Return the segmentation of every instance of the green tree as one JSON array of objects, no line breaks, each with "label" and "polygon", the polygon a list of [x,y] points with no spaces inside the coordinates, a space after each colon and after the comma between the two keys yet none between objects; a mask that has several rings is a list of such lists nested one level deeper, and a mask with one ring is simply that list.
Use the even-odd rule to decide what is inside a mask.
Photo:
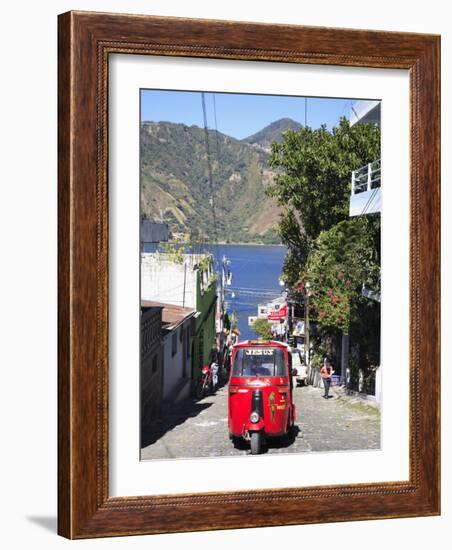
[{"label": "green tree", "polygon": [[379,286],[380,265],[379,258],[379,241],[380,227],[379,218],[356,217],[338,223],[328,230],[320,233],[309,256],[304,278],[310,282],[310,300],[313,308],[317,313],[319,325],[331,331],[339,330],[348,333],[350,324],[358,322],[364,312],[359,307],[364,304],[372,307],[375,303],[362,296],[361,289],[363,284],[376,290]]},{"label": "green tree", "polygon": [[372,124],[359,124],[351,126],[347,119],[341,118],[338,125],[329,132],[325,126],[315,129],[304,127],[297,131],[288,130],[284,135],[282,143],[272,143],[272,152],[269,164],[278,171],[274,184],[268,187],[266,193],[276,198],[283,211],[278,228],[278,233],[283,243],[287,245],[288,251],[284,267],[285,281],[292,286],[298,280],[305,267],[309,253],[315,240],[322,231],[326,231],[336,224],[347,219],[350,194],[352,171],[380,157],[380,129]]},{"label": "green tree", "polygon": [[258,318],[253,324],[252,327],[253,331],[262,339],[267,340],[271,339],[272,336],[271,331],[271,325],[266,319],[262,319]]}]

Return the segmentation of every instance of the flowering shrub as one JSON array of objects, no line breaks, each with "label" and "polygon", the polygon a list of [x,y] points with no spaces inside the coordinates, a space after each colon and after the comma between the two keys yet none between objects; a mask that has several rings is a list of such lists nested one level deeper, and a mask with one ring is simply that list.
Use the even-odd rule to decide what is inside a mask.
[{"label": "flowering shrub", "polygon": [[[310,302],[312,307],[317,313],[318,321],[321,326],[340,330],[347,333],[350,323],[355,315],[357,306],[363,299],[361,292],[362,284],[369,284],[375,287],[378,283],[380,271],[375,240],[379,234],[374,222],[362,217],[358,217],[338,223],[327,231],[323,231],[315,241],[314,248],[309,257],[305,274],[305,279],[310,281]],[[304,289],[304,284],[300,283],[299,288]]]}]

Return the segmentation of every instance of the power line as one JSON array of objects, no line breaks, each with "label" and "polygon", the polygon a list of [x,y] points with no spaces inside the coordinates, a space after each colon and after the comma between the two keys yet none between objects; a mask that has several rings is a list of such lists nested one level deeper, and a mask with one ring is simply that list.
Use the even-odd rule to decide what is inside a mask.
[{"label": "power line", "polygon": [[278,289],[274,288],[261,288],[242,286],[231,286],[230,288],[233,290],[248,290],[251,292],[270,292],[273,294],[278,294]]},{"label": "power line", "polygon": [[[213,92],[212,96],[213,104],[213,118],[215,125],[215,141],[217,156],[217,167],[219,173],[220,163],[220,142],[218,138],[218,133],[217,110],[217,103],[215,98],[215,94]],[[217,253],[218,261],[218,268],[220,268],[220,251],[218,245],[218,240],[217,238],[215,244]],[[229,226],[228,229],[229,231]]]},{"label": "power line", "polygon": [[220,158],[220,151],[218,135],[217,113],[216,108],[216,102],[215,93],[212,94],[213,100],[214,116],[215,130],[216,144],[217,160],[219,164]]},{"label": "power line", "polygon": [[255,308],[258,304],[255,302],[248,302],[232,301],[231,299],[230,303],[234,306],[247,306],[246,310]]},{"label": "power line", "polygon": [[[204,128],[204,133],[206,148],[207,159],[211,201],[212,216],[213,220],[214,232],[213,246],[216,251],[217,260],[216,261],[218,269],[219,271],[221,268],[221,281],[220,285],[221,291],[221,305],[220,312],[223,308],[224,304],[224,260],[221,264],[220,252],[218,242],[218,228],[215,201],[215,192],[213,178],[213,173],[210,149],[206,107],[205,97],[205,93],[201,92]],[[215,96],[213,93],[214,108],[215,134],[216,141],[217,161],[219,167],[220,160],[218,135],[216,109]],[[218,282],[217,284],[217,296],[218,294]]]},{"label": "power line", "polygon": [[365,208],[364,214],[365,213],[367,213],[367,211],[370,207],[377,193],[378,189],[377,187],[372,193]]},{"label": "power line", "polygon": [[364,207],[360,215],[361,216],[365,215],[366,214],[368,209],[373,201],[376,194],[379,188],[380,187],[378,187],[373,190]]},{"label": "power line", "polygon": [[272,292],[264,291],[250,291],[238,289],[234,289],[234,290],[227,289],[229,293],[233,293],[239,295],[253,296],[260,297],[260,296],[265,297],[271,297],[280,298],[282,294],[275,292],[277,291]]},{"label": "power line", "polygon": [[[251,258],[247,258],[233,257],[228,256],[229,259],[234,261],[256,263],[256,259]],[[278,260],[270,260],[266,259],[265,262],[258,262],[260,267],[262,264],[279,265],[282,263]]]},{"label": "power line", "polygon": [[207,120],[206,104],[205,99],[205,93],[201,91],[202,107],[203,113],[204,131],[208,168],[208,174],[210,190],[211,200],[211,206],[214,230],[214,246],[216,246],[218,259],[219,258],[218,239],[218,235],[217,220],[215,202],[215,196],[213,178],[213,173],[211,161],[211,154],[209,140]]}]

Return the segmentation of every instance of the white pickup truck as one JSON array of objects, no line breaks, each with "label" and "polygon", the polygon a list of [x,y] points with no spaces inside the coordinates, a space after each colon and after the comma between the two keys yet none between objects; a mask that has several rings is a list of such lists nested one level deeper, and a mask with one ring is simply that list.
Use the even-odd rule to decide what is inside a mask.
[{"label": "white pickup truck", "polygon": [[290,351],[292,358],[292,368],[296,369],[297,373],[294,377],[294,386],[298,386],[305,385],[307,380],[308,374],[308,367],[304,364],[302,355],[300,350],[292,347]]}]

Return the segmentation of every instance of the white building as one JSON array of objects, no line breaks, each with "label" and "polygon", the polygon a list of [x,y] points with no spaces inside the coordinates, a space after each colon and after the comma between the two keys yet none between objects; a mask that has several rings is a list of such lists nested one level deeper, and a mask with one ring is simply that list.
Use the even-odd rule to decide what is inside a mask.
[{"label": "white building", "polygon": [[258,304],[257,317],[257,318],[262,319],[267,319],[268,313],[268,308],[267,304]]},{"label": "white building", "polygon": [[[381,212],[381,163],[380,159],[375,159],[374,161],[352,172],[351,177],[352,182],[351,187],[351,193],[349,209],[349,214],[351,217]],[[354,102],[351,108],[350,119],[351,126],[362,123],[372,123],[380,126],[381,120],[381,101],[376,101],[361,100]]]},{"label": "white building", "polygon": [[[349,213],[351,217],[381,212],[382,193],[381,188],[381,159],[375,159],[374,161],[352,172],[352,181]],[[373,100],[361,100],[354,102],[351,108],[350,124],[371,123],[381,126],[381,101]],[[341,369],[342,376],[349,380],[350,372],[348,367],[349,359],[349,348],[348,335],[343,335],[342,346]],[[369,399],[374,399],[379,403],[381,399],[381,366],[375,370],[375,396],[368,396]],[[379,293],[363,288],[363,296],[380,301]],[[360,368],[358,390],[362,393],[363,383],[363,373]]]},{"label": "white building", "polygon": [[164,253],[141,253],[141,299],[160,302],[185,307],[198,308],[198,298],[197,293],[199,287],[202,293],[214,281],[213,264],[208,255],[202,254],[182,254],[179,260],[175,255]]},{"label": "white building", "polygon": [[141,308],[161,308],[162,314],[162,323],[161,327],[162,335],[163,360],[161,393],[163,401],[177,402],[188,397],[191,389],[191,341],[195,328],[194,318],[196,311],[192,308],[183,307],[165,303],[153,301],[141,300]]},{"label": "white building", "polygon": [[[210,353],[216,338],[215,315],[216,311],[217,289],[216,278],[214,273],[212,256],[208,254],[181,254],[177,252],[163,253],[157,252],[141,254],[141,300],[151,302],[163,304],[166,310],[171,306],[179,308],[184,312],[191,311],[193,315],[193,323],[188,344],[190,357],[189,369],[185,359],[177,353],[173,355],[168,352],[169,344],[165,343],[165,351],[163,359],[165,372],[167,373],[166,380],[177,378],[184,369],[188,367],[188,375],[194,384],[200,375],[202,365],[208,362]],[[177,326],[169,326],[173,332],[179,330]],[[171,368],[171,375],[167,369]],[[175,347],[170,347],[173,352]],[[177,340],[173,340],[175,346]]]},{"label": "white building", "polygon": [[375,100],[359,100],[354,102],[351,108],[350,117],[350,125],[352,126],[358,123],[366,123],[371,122],[380,125],[381,117],[381,101]]}]

